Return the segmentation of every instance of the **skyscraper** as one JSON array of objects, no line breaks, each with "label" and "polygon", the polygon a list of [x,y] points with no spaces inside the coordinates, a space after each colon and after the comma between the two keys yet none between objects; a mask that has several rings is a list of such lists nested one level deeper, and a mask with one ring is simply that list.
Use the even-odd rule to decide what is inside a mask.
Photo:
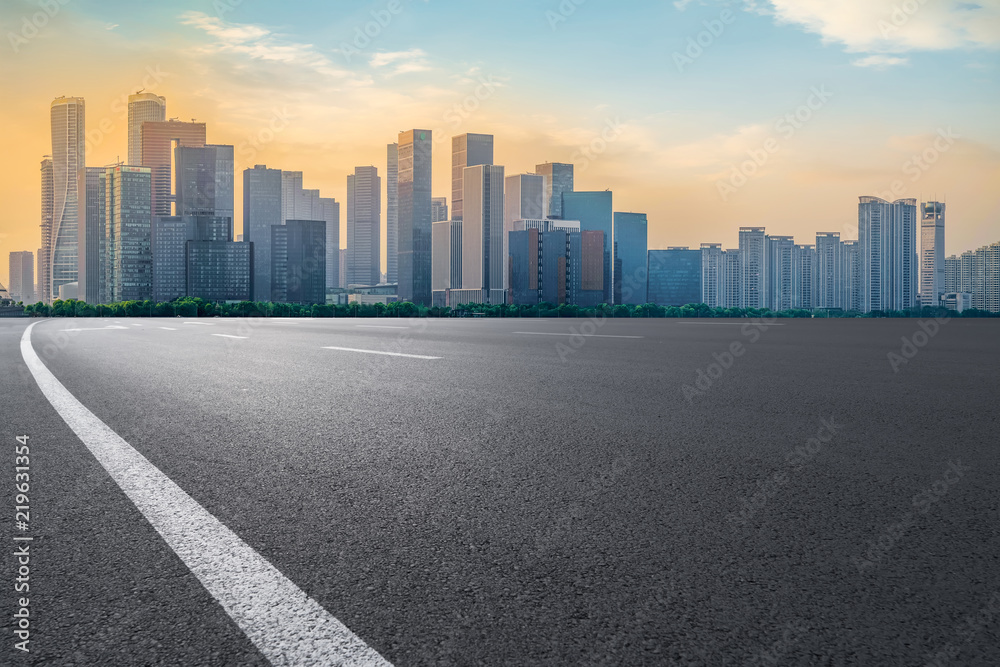
[{"label": "skyscraper", "polygon": [[846,288],[848,277],[846,273],[847,263],[845,259],[845,251],[838,232],[821,232],[816,234],[816,240],[815,249],[817,258],[816,289],[816,300],[815,307],[826,309],[849,309],[845,299],[847,292]]},{"label": "skyscraper", "polygon": [[818,257],[815,246],[810,244],[794,244],[792,254],[792,279],[790,307],[794,309],[800,309],[811,310],[817,307],[818,293]]},{"label": "skyscraper", "polygon": [[767,255],[765,259],[766,275],[764,283],[766,287],[763,306],[777,312],[788,310],[792,308],[793,301],[799,301],[793,295],[793,282],[793,257],[795,244],[792,236],[766,236],[766,251]]},{"label": "skyscraper", "polygon": [[945,204],[938,202],[927,202],[921,205],[920,295],[922,306],[937,306],[941,296],[945,290]]},{"label": "skyscraper", "polygon": [[955,254],[946,258],[945,265],[945,278],[944,289],[945,293],[956,293],[961,291],[960,286],[961,266],[960,259]]},{"label": "skyscraper", "polygon": [[702,273],[702,289],[701,302],[712,308],[723,307],[724,303],[725,286],[724,282],[725,274],[725,269],[723,265],[723,252],[721,244],[715,243],[702,243],[700,248],[702,255],[701,261]]},{"label": "skyscraper", "polygon": [[326,242],[327,288],[336,286],[347,287],[339,281],[340,269],[340,204],[333,198],[320,197],[320,189],[303,189],[303,175],[301,171],[282,171],[282,225],[290,219],[307,220],[322,220],[326,222]]},{"label": "skyscraper", "polygon": [[621,294],[620,302],[616,297],[615,304],[641,305],[647,302],[648,267],[648,228],[647,217],[645,213],[615,212],[613,217],[614,227],[614,240],[615,266],[621,265],[621,278],[615,277],[616,288],[620,284]]},{"label": "skyscraper", "polygon": [[505,302],[505,278],[506,268],[504,234],[504,170],[502,166],[481,165],[466,168],[463,178],[464,217],[462,221],[463,256],[462,261],[462,290],[482,290],[484,303],[501,304]]},{"label": "skyscraper", "polygon": [[347,176],[347,206],[346,219],[348,260],[347,277],[349,285],[377,285],[380,281],[380,259],[381,243],[380,239],[381,219],[381,181],[376,167],[372,166],[355,167],[355,174]]},{"label": "skyscraper", "polygon": [[128,96],[128,165],[142,166],[142,154],[141,131],[143,122],[162,122],[166,120],[166,98],[152,93],[139,92]]},{"label": "skyscraper", "polygon": [[917,285],[916,199],[902,199],[891,203],[877,197],[864,196],[859,199],[859,238],[862,268],[861,307],[863,312],[880,311],[897,311],[909,309],[915,305]]},{"label": "skyscraper", "polygon": [[765,227],[741,227],[739,231],[740,276],[741,292],[739,307],[746,309],[752,308],[761,309],[767,307],[767,245]]},{"label": "skyscraper", "polygon": [[605,292],[603,302],[609,304],[613,302],[613,219],[613,194],[610,190],[585,192],[563,191],[561,195],[560,218],[571,220],[580,220],[580,231],[599,231],[603,233],[605,261],[603,284]]},{"label": "skyscraper", "polygon": [[106,293],[109,302],[141,301],[152,298],[152,268],[151,245],[152,222],[151,207],[151,168],[119,165],[107,168],[105,173],[106,267]]},{"label": "skyscraper", "polygon": [[[387,144],[386,197],[386,240],[387,282],[391,284],[398,284],[398,171],[399,167],[397,143]],[[343,283],[340,287],[347,287]]]},{"label": "skyscraper", "polygon": [[480,134],[464,134],[452,138],[452,193],[451,218],[455,220],[463,220],[464,210],[463,198],[464,194],[464,170],[468,167],[483,165],[493,165],[494,156],[494,135]]},{"label": "skyscraper", "polygon": [[285,224],[272,226],[271,260],[272,290],[272,301],[306,304],[324,304],[326,296],[326,233],[324,221],[296,220],[287,220]]},{"label": "skyscraper", "polygon": [[722,307],[729,308],[740,308],[743,298],[743,287],[742,254],[739,249],[725,249],[723,253],[723,261],[724,275],[723,279],[724,289],[722,301]]},{"label": "skyscraper", "polygon": [[449,219],[448,210],[447,197],[432,197],[432,224],[438,222],[446,221]]},{"label": "skyscraper", "polygon": [[254,301],[266,302],[271,300],[271,262],[270,258],[271,226],[282,224],[282,172],[278,169],[269,169],[264,165],[255,165],[253,169],[246,169],[243,173],[243,219],[244,241],[253,243],[254,261]]},{"label": "skyscraper", "polygon": [[432,224],[433,245],[432,268],[432,295],[435,306],[450,306],[448,296],[449,290],[457,290],[462,288],[462,228],[463,222],[450,220],[437,222]]},{"label": "skyscraper", "polygon": [[693,250],[683,247],[676,247],[663,250],[648,250],[648,286],[646,302],[653,303],[663,306],[681,306],[703,302],[704,285],[703,281],[704,269],[704,258],[711,255],[702,249]]},{"label": "skyscraper", "polygon": [[35,298],[47,304],[52,302],[51,277],[51,259],[54,222],[53,218],[54,206],[53,161],[51,157],[45,157],[41,162],[41,219],[40,223],[41,239],[41,246],[38,253],[38,283],[39,287]]},{"label": "skyscraper", "polygon": [[[175,151],[176,216],[203,216],[229,218],[231,222],[234,217],[234,147],[230,145],[206,145],[198,147],[178,146]],[[231,233],[229,240],[233,238]]]},{"label": "skyscraper", "polygon": [[[564,214],[563,207],[563,193],[574,192],[574,165],[562,163],[544,163],[535,166],[535,173],[543,177],[545,217],[556,218],[574,218],[573,214]],[[610,229],[605,236],[610,239]]]},{"label": "skyscraper", "polygon": [[78,281],[78,208],[79,202],[78,171],[85,166],[85,103],[82,97],[59,97],[51,103],[52,166],[53,200],[52,208],[51,253],[48,258],[51,282],[46,289],[51,298],[55,298],[61,285]]},{"label": "skyscraper", "polygon": [[171,121],[143,121],[140,126],[140,140],[141,166],[149,167],[152,172],[152,192],[153,214],[159,216],[169,216],[172,212],[171,205],[173,201],[171,186],[173,175],[172,164],[174,144],[187,147],[200,147],[206,144],[206,123]]},{"label": "skyscraper", "polygon": [[9,292],[14,302],[22,302],[26,304],[35,303],[34,298],[34,254],[28,250],[20,252],[10,252],[9,257]]},{"label": "skyscraper", "polygon": [[861,256],[861,246],[858,240],[843,241],[845,258],[845,282],[846,288],[845,309],[854,312],[861,312],[863,305],[862,291],[863,285],[863,264]]},{"label": "skyscraper", "polygon": [[105,169],[98,167],[86,167],[78,171],[78,190],[80,194],[78,229],[78,293],[80,299],[90,304],[102,303],[103,268],[105,257],[105,177]]},{"label": "skyscraper", "polygon": [[432,181],[432,150],[433,140],[431,131],[415,129],[399,134],[399,254],[399,299],[422,305],[431,305],[431,215]]}]

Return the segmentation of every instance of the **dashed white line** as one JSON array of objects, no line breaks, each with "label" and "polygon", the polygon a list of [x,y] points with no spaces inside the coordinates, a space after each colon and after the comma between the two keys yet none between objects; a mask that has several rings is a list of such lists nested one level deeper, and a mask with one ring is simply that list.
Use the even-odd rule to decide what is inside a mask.
[{"label": "dashed white line", "polygon": [[64,329],[61,331],[68,332],[96,331],[113,330],[127,330],[127,327],[114,325],[110,325],[105,327],[91,328],[80,328]]},{"label": "dashed white line", "polygon": [[379,355],[429,360],[438,360],[442,357],[419,355],[384,351],[360,349],[343,347],[324,347],[323,349],[342,351]]},{"label": "dashed white line", "polygon": [[137,327],[141,327],[143,325],[141,324],[135,323],[131,323],[131,326]]},{"label": "dashed white line", "polygon": [[246,635],[272,664],[283,666],[332,664],[363,667],[392,667],[387,661],[211,514],[75,398],[46,367],[32,347],[30,336],[36,322],[25,330],[21,340],[22,356],[44,395],[59,414],[153,527]]},{"label": "dashed white line", "polygon": [[210,326],[214,326],[214,324],[212,323],[211,323],[187,321],[183,324],[193,325]]},{"label": "dashed white line", "polygon": [[243,336],[232,335],[222,334],[211,334],[212,336],[219,337],[234,339],[246,339],[249,337]]},{"label": "dashed white line", "polygon": [[171,331],[175,331],[177,330],[176,328],[166,327],[159,327],[160,329],[165,330]]},{"label": "dashed white line", "polygon": [[356,325],[356,328],[381,329],[408,329],[409,327],[400,326],[382,325]]},{"label": "dashed white line", "polygon": [[702,322],[692,321],[687,321],[677,322],[677,324],[688,325],[723,325],[746,324],[754,325],[763,324],[768,327],[773,326],[785,326],[785,324],[780,324],[776,323],[768,324],[755,320],[744,318],[728,321],[706,321]]},{"label": "dashed white line", "polygon": [[566,336],[578,336],[587,338],[591,337],[612,338],[635,339],[641,339],[645,336],[625,335],[593,334],[587,334],[568,332],[563,333],[551,332],[512,332],[513,334],[528,335]]}]

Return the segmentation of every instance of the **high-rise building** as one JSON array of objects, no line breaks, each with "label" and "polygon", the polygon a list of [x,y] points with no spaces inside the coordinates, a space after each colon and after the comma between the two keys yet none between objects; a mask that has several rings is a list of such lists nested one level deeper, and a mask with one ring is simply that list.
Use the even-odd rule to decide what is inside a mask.
[{"label": "high-rise building", "polygon": [[891,203],[877,197],[864,196],[859,199],[859,238],[862,267],[861,304],[863,312],[880,311],[899,311],[909,309],[915,305],[918,278],[916,234],[917,210],[915,199],[902,199]]},{"label": "high-rise building", "polygon": [[961,263],[958,256],[953,255],[946,258],[945,263],[945,273],[944,292],[951,294],[960,292],[961,268]]},{"label": "high-rise building", "polygon": [[53,193],[53,165],[51,157],[45,157],[41,162],[41,219],[40,223],[41,243],[37,256],[38,268],[38,281],[39,288],[36,292],[36,298],[45,303],[52,303],[51,278],[51,257],[54,221],[53,223],[54,198]]},{"label": "high-rise building", "polygon": [[398,265],[399,275],[398,294],[401,301],[424,305],[431,305],[431,278],[432,266],[431,233],[432,151],[433,139],[431,131],[415,129],[399,134],[399,174],[398,178],[399,206],[399,261]]},{"label": "high-rise building", "polygon": [[[252,298],[252,275],[253,269],[252,244],[225,240],[187,240],[186,245],[186,292],[189,296],[215,302],[230,301],[246,301]],[[227,226],[225,218],[208,218]]]},{"label": "high-rise building", "polygon": [[936,306],[945,290],[945,204],[938,202],[926,202],[921,205],[920,292],[921,305]]},{"label": "high-rise building", "polygon": [[652,303],[662,306],[681,306],[702,303],[704,291],[704,258],[712,255],[703,249],[690,249],[686,247],[674,247],[664,250],[648,250],[648,265],[647,294],[645,302]]},{"label": "high-rise building", "polygon": [[399,166],[398,143],[387,144],[386,197],[386,283],[393,284],[398,284],[398,176]]},{"label": "high-rise building", "polygon": [[620,300],[616,293],[615,304],[640,305],[647,302],[648,263],[648,226],[646,213],[636,213],[615,212],[613,216],[615,265],[617,270],[620,261],[621,272],[620,277],[614,276],[616,289],[620,286]]},{"label": "high-rise building", "polygon": [[818,257],[815,245],[804,245],[794,244],[792,252],[791,308],[811,310],[817,307],[818,297]]},{"label": "high-rise building", "polygon": [[169,302],[187,295],[187,267],[186,242],[194,238],[193,217],[167,216],[153,216],[151,242],[152,266],[152,300],[156,302]]},{"label": "high-rise building", "polygon": [[441,222],[449,220],[447,198],[445,197],[432,197],[432,223]]},{"label": "high-rise building", "polygon": [[561,194],[562,204],[558,216],[548,216],[580,221],[580,231],[599,231],[603,233],[605,260],[603,283],[605,291],[603,303],[613,303],[613,212],[613,194],[610,190],[602,191],[579,192],[564,190]]},{"label": "high-rise building", "polygon": [[767,307],[768,296],[767,273],[767,244],[765,227],[742,227],[739,231],[739,242],[741,278],[741,289],[740,308],[748,308],[761,309]]},{"label": "high-rise building", "polygon": [[568,303],[582,307],[595,307],[605,302],[605,269],[604,250],[605,244],[603,232],[591,230],[579,232],[579,225],[564,226],[560,224],[553,224],[553,229],[562,229],[568,233],[569,248],[567,290]]},{"label": "high-rise building", "polygon": [[721,307],[730,308],[740,308],[743,300],[743,285],[742,254],[739,249],[725,249],[723,253],[723,266],[724,272],[723,281],[724,289]]},{"label": "high-rise building", "polygon": [[[544,202],[545,214],[539,217],[560,218],[573,218],[572,214],[563,214],[563,193],[574,192],[574,165],[562,163],[544,163],[535,166],[535,173],[543,177]],[[610,229],[604,237],[610,238]]]},{"label": "high-rise building", "polygon": [[157,216],[171,216],[173,199],[171,185],[173,176],[172,161],[174,154],[174,145],[189,147],[203,147],[206,142],[206,123],[171,121],[145,121],[140,124],[140,140],[141,166],[149,167],[152,171],[152,188],[153,214]]},{"label": "high-rise building", "polygon": [[278,169],[269,169],[264,165],[255,165],[253,169],[246,169],[243,173],[243,220],[244,240],[253,244],[254,288],[253,300],[261,302],[271,301],[271,262],[270,258],[271,226],[282,224],[282,172]]},{"label": "high-rise building", "polygon": [[764,307],[777,312],[791,309],[793,300],[798,300],[793,297],[793,257],[795,244],[792,236],[766,236],[766,255],[764,264],[766,273],[764,281],[765,286]]},{"label": "high-rise building", "polygon": [[972,293],[973,291],[973,284],[975,260],[975,251],[966,251],[960,257],[959,287],[958,291]]},{"label": "high-rise building", "polygon": [[441,307],[450,305],[449,300],[449,294],[452,289],[459,290],[462,286],[462,221],[436,221],[432,226],[433,245],[432,262],[432,297],[433,305]]},{"label": "high-rise building", "polygon": [[841,241],[839,232],[821,232],[816,234],[816,284],[815,288],[816,300],[815,307],[825,309],[847,309],[845,298],[847,294],[847,281],[844,245]]},{"label": "high-rise building", "polygon": [[234,219],[234,147],[230,145],[206,145],[200,147],[178,146],[175,150],[176,216],[204,216]]},{"label": "high-rise building", "polygon": [[376,167],[372,166],[355,167],[354,175],[347,175],[347,205],[346,220],[348,260],[347,276],[348,284],[372,286],[380,282],[381,181]]},{"label": "high-rise building", "polygon": [[28,250],[19,252],[10,252],[9,257],[9,293],[15,304],[21,302],[27,304],[35,303],[34,298],[34,254]]},{"label": "high-rise building", "polygon": [[531,228],[522,230],[509,232],[508,236],[510,283],[510,302],[514,305],[533,305],[539,303],[540,272],[539,267],[540,230],[536,228]]},{"label": "high-rise building", "polygon": [[326,299],[326,238],[325,221],[287,220],[285,224],[272,226],[271,256],[272,266],[272,301],[305,304],[324,304]]},{"label": "high-rise building", "polygon": [[99,167],[86,167],[78,171],[78,190],[80,198],[78,210],[78,293],[80,299],[90,304],[103,303],[102,293],[105,252],[105,223],[106,169]]},{"label": "high-rise building", "polygon": [[858,240],[843,241],[845,259],[845,309],[854,312],[861,312],[863,305],[862,291],[863,287],[863,264],[861,254],[861,246]]},{"label": "high-rise building", "polygon": [[347,250],[342,248],[337,250],[339,258],[338,271],[339,275],[338,286],[341,288],[346,288],[347,284]]},{"label": "high-rise building", "polygon": [[106,294],[109,302],[141,301],[152,298],[152,266],[151,243],[152,224],[151,205],[151,168],[117,165],[106,169],[105,215],[106,231],[105,249],[106,255]]},{"label": "high-rise building", "polygon": [[56,299],[60,285],[78,281],[78,240],[79,170],[85,166],[85,103],[83,97],[60,97],[52,101],[50,109],[52,147],[52,221],[48,259],[50,283],[46,288],[49,299]]},{"label": "high-rise building", "polygon": [[725,275],[724,259],[722,245],[718,243],[702,243],[700,247],[701,254],[702,280],[702,289],[701,302],[712,308],[719,308],[724,306],[725,285],[724,281]]},{"label": "high-rise building", "polygon": [[504,210],[504,248],[503,257],[507,258],[509,254],[508,250],[509,232],[514,230],[514,220],[536,220],[545,218],[544,203],[544,177],[534,174],[518,174],[506,177],[504,188],[505,195]]},{"label": "high-rise building", "polygon": [[141,131],[143,122],[162,122],[166,120],[166,98],[152,93],[140,92],[128,96],[128,165],[142,166],[142,154]]},{"label": "high-rise building", "polygon": [[327,288],[347,286],[339,281],[340,269],[340,205],[334,198],[322,198],[318,189],[303,189],[303,175],[301,171],[282,171],[282,225],[290,219],[309,220],[322,220],[326,222],[327,242],[326,240]]},{"label": "high-rise building", "polygon": [[452,138],[452,195],[451,218],[455,220],[463,220],[464,206],[463,202],[464,190],[464,170],[469,167],[484,165],[493,165],[494,157],[494,135],[478,134],[463,134]]},{"label": "high-rise building", "polygon": [[501,304],[505,302],[505,284],[506,262],[504,256],[504,166],[480,165],[466,168],[463,179],[464,185],[464,213],[462,233],[463,252],[462,265],[462,290],[482,290],[484,298],[491,304]]}]

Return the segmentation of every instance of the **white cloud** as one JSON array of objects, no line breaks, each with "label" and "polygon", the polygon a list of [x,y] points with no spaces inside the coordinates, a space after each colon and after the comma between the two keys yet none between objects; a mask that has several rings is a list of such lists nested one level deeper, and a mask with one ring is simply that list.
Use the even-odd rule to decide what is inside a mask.
[{"label": "white cloud", "polygon": [[878,69],[885,69],[892,66],[908,64],[909,58],[877,54],[868,56],[852,61],[852,64],[859,67],[870,67]]},{"label": "white cloud", "polygon": [[395,75],[405,73],[428,71],[430,67],[427,63],[426,54],[421,48],[404,51],[375,53],[369,62],[373,68],[386,68],[394,65],[391,74]]},{"label": "white cloud", "polygon": [[1000,0],[979,0],[975,2],[962,2],[954,0],[837,0],[770,0],[762,5],[754,0],[743,0],[747,9],[773,15],[778,22],[801,26],[808,32],[819,34],[825,43],[841,44],[850,52],[899,53],[914,50],[939,50],[974,47],[1000,48]]}]

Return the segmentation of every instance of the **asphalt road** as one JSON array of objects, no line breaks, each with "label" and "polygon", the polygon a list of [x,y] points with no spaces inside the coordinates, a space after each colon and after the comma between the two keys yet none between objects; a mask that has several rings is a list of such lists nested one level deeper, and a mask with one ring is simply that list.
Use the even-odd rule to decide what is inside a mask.
[{"label": "asphalt road", "polygon": [[[67,391],[206,510],[387,660],[396,665],[847,665],[1000,665],[1000,321],[949,321],[922,335],[916,321],[808,320],[756,326],[745,321],[425,320],[59,320],[42,320],[31,332],[32,347]],[[11,617],[16,606],[14,549],[4,548],[1,665],[255,665],[269,662],[62,419],[25,365],[19,345],[28,320],[0,320],[0,497],[5,498],[0,540],[14,544],[14,437],[27,433],[31,444],[31,653],[16,651]]]}]

